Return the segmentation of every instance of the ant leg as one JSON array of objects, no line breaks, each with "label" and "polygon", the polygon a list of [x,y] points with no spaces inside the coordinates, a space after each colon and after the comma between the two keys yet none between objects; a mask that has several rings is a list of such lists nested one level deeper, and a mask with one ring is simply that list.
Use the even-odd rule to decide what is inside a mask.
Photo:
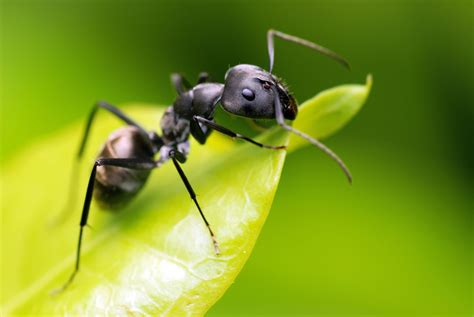
[{"label": "ant leg", "polygon": [[179,162],[184,163],[185,159],[185,155],[178,151],[170,150],[169,155],[172,159],[173,163],[183,182],[191,198],[194,202],[201,216],[209,231],[212,240],[214,245],[215,254],[218,255],[220,254],[219,244],[211,228],[209,223],[205,217],[197,200],[196,195],[184,172],[180,166]]},{"label": "ant leg", "polygon": [[229,136],[233,138],[241,139],[258,146],[264,148],[273,149],[277,150],[278,149],[284,149],[287,147],[285,146],[275,146],[263,144],[256,141],[248,137],[242,135],[222,126],[221,126],[214,122],[205,118],[199,116],[195,116],[192,118],[202,124],[203,124],[208,127],[221,133]]},{"label": "ant leg", "polygon": [[201,127],[198,121],[196,120],[191,120],[190,123],[190,132],[193,137],[201,144],[205,144],[205,141],[206,143],[208,137],[212,131],[213,130],[207,127],[208,126]]},{"label": "ant leg", "polygon": [[197,84],[205,83],[206,82],[209,80],[209,74],[206,72],[202,72],[200,73],[199,73],[198,77]]},{"label": "ant leg", "polygon": [[108,111],[129,125],[137,127],[141,131],[143,135],[148,137],[148,134],[146,130],[116,107],[103,101],[98,101],[94,106],[90,114],[84,131],[79,150],[77,154],[77,159],[81,158],[84,152],[91,126],[98,109],[100,108],[104,109]]},{"label": "ant leg", "polygon": [[83,229],[87,224],[94,187],[96,176],[97,166],[114,166],[138,170],[149,170],[156,167],[156,163],[152,160],[148,160],[132,158],[120,159],[122,158],[104,158],[102,159],[97,159],[92,169],[89,179],[85,199],[81,216],[78,242],[76,252],[76,258],[74,270],[67,281],[61,288],[54,291],[54,293],[58,293],[64,291],[73,281],[79,270],[80,262],[80,257],[83,233]]},{"label": "ant leg", "polygon": [[[279,98],[275,98],[275,108],[276,120],[279,125],[286,130],[291,132],[305,139],[318,148],[324,152],[339,165],[345,174],[349,182],[352,183],[352,176],[349,170],[343,161],[334,152],[321,142],[306,134],[286,124],[283,113],[282,106],[280,102]],[[277,96],[276,87],[273,87],[275,95]]]},{"label": "ant leg", "polygon": [[322,54],[334,59],[348,69],[350,69],[349,63],[342,57],[336,53],[324,47],[317,44],[304,39],[281,32],[276,30],[270,29],[267,33],[267,42],[269,58],[270,65],[269,67],[269,71],[271,74],[273,68],[274,60],[274,36],[278,37],[284,40],[298,44],[312,49]]},{"label": "ant leg", "polygon": [[184,76],[178,73],[175,73],[171,74],[171,81],[174,87],[178,94],[179,95],[183,94],[184,93],[191,89],[192,89],[192,85],[188,82]]},{"label": "ant leg", "polygon": [[70,179],[69,190],[68,197],[65,205],[62,210],[51,223],[51,225],[62,223],[66,218],[69,213],[70,208],[75,205],[76,201],[76,192],[75,183],[78,177],[78,171],[79,171],[77,162],[82,158],[86,145],[92,124],[98,109],[100,108],[104,109],[108,111],[129,125],[134,126],[141,130],[142,134],[148,138],[148,134],[145,129],[114,106],[103,101],[98,101],[94,106],[90,113],[86,124],[78,151],[76,155],[76,163],[72,168]]}]

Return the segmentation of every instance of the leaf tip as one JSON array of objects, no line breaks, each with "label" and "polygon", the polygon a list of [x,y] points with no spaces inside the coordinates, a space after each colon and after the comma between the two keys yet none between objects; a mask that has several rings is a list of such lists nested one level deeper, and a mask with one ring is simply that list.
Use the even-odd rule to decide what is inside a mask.
[{"label": "leaf tip", "polygon": [[366,77],[366,85],[365,85],[367,89],[367,92],[370,92],[371,88],[373,84],[373,78],[372,74],[369,73]]}]

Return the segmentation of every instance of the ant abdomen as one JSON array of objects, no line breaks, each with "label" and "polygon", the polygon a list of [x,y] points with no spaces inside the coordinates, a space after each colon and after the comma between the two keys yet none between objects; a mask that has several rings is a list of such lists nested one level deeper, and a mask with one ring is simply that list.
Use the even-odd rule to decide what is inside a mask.
[{"label": "ant abdomen", "polygon": [[[151,170],[146,170],[130,169],[121,167],[104,165],[97,168],[95,183],[94,197],[99,205],[105,209],[118,209],[129,203],[145,184],[150,174]],[[98,156],[98,159],[120,158],[134,158],[149,157],[153,160],[153,152],[149,140],[144,138],[140,130],[133,126],[125,126],[113,132],[104,144]]]}]

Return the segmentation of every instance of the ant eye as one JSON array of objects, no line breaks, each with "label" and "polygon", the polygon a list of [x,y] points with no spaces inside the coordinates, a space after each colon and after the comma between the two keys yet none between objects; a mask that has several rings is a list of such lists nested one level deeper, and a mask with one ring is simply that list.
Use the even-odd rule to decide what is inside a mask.
[{"label": "ant eye", "polygon": [[242,93],[243,97],[249,101],[251,101],[255,99],[255,95],[253,91],[252,90],[248,88],[244,88],[242,91]]},{"label": "ant eye", "polygon": [[270,83],[266,81],[263,82],[263,87],[267,90],[269,90],[271,87],[271,83]]}]

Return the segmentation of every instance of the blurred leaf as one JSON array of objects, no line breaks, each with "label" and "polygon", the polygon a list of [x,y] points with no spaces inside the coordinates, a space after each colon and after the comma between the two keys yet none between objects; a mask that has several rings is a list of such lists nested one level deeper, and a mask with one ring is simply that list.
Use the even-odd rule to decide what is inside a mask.
[{"label": "blurred leaf", "polygon": [[[5,313],[38,313],[116,315],[202,315],[219,299],[233,282],[249,256],[270,209],[287,152],[266,150],[247,144],[237,145],[228,138],[215,133],[204,147],[193,143],[192,155],[183,167],[199,196],[199,200],[220,244],[221,256],[215,256],[209,235],[195,207],[171,164],[167,164],[154,172],[146,187],[130,205],[117,215],[101,212],[93,204],[89,222],[94,229],[85,232],[80,272],[72,285],[64,293],[50,297],[49,292],[65,283],[72,270],[77,239],[79,214],[89,171],[98,148],[109,132],[120,124],[115,119],[102,112],[93,131],[93,135],[77,180],[79,201],[72,207],[61,224],[52,225],[66,201],[68,178],[76,142],[82,130],[82,124],[78,124],[35,143],[17,155],[2,168],[2,304]],[[294,123],[297,128],[317,136],[327,136],[343,126],[361,107],[370,90],[370,79],[366,86],[354,85],[341,86],[320,94],[303,105],[299,117]],[[131,105],[125,111],[149,128],[155,129],[163,108],[141,105]],[[275,126],[258,137],[260,141],[272,144],[284,144],[288,142],[288,134]],[[292,139],[291,151],[303,145],[301,141]]]}]

